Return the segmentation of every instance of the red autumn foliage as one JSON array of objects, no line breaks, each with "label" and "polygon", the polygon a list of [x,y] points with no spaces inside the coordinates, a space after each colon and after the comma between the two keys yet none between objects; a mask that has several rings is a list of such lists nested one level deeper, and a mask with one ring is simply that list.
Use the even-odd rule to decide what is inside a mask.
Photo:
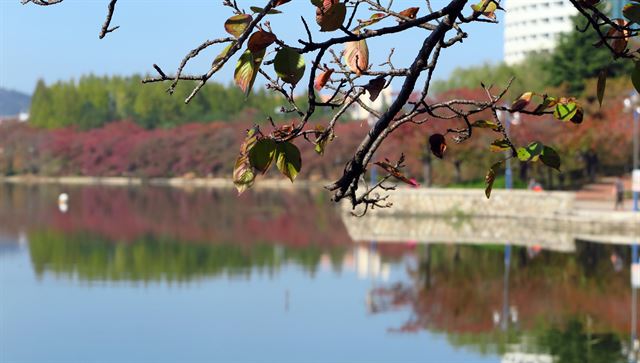
[{"label": "red autumn foliage", "polygon": [[[200,177],[208,176],[229,178],[245,130],[252,125],[248,122],[221,123],[193,123],[171,128],[145,129],[128,120],[108,124],[103,127],[85,131],[69,128],[45,130],[18,123],[4,123],[0,125],[0,175],[29,174],[58,176],[63,175],[155,177],[172,177],[188,175]],[[631,153],[631,115],[616,107],[622,100],[611,100],[600,110],[592,103],[584,102],[588,117],[579,125],[557,121],[550,116],[541,118],[522,115],[519,124],[511,126],[511,134],[516,144],[522,146],[532,141],[539,141],[556,149],[562,157],[562,170],[566,172],[584,169],[584,153],[592,149],[599,157],[601,169],[619,172],[629,165]],[[433,183],[443,185],[453,181],[482,180],[488,168],[503,156],[488,151],[488,144],[502,136],[489,129],[474,129],[472,138],[458,145],[447,128],[465,128],[464,120],[431,120],[417,127],[407,123],[395,131],[375,154],[372,162],[388,159],[395,162],[402,152],[406,157],[405,176],[423,181],[424,161],[429,159],[428,137],[438,133],[445,135],[448,147],[442,160],[430,159]],[[309,143],[298,142],[302,152],[303,166],[299,177],[307,179],[335,179],[340,175],[345,164],[369,128],[364,120],[337,124],[336,139],[328,143],[324,156],[317,155]],[[443,94],[440,98],[486,99],[486,94],[481,90],[460,89]],[[487,113],[474,115],[471,122],[492,117]],[[534,167],[532,172],[547,175],[547,169]],[[266,177],[279,177],[273,169]]]}]

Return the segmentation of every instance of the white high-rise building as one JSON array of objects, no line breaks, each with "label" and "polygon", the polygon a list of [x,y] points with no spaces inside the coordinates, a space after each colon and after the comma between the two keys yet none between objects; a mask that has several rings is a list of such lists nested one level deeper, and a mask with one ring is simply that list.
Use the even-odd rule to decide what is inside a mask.
[{"label": "white high-rise building", "polygon": [[[504,61],[508,64],[513,64],[523,61],[530,52],[549,52],[556,46],[558,36],[562,33],[573,30],[571,17],[578,12],[569,0],[506,0],[501,3],[506,10],[504,26]],[[614,17],[622,17],[621,10],[624,4],[623,0],[608,0],[605,9]]]},{"label": "white high-rise building", "polygon": [[503,5],[505,9],[504,42],[504,61],[508,64],[513,64],[523,61],[530,52],[549,52],[555,47],[559,34],[572,30],[571,16],[575,15],[577,11],[569,0],[507,0]]}]

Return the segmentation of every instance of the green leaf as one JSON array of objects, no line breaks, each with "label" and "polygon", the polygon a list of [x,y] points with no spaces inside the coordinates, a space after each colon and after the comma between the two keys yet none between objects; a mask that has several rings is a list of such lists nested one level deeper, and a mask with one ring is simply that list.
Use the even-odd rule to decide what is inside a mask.
[{"label": "green leaf", "polygon": [[226,31],[230,34],[237,38],[241,36],[244,31],[246,30],[253,19],[251,15],[247,14],[240,14],[231,17],[227,19],[224,25]]},{"label": "green leaf", "polygon": [[235,45],[235,41],[226,46],[220,54],[218,54],[212,63],[212,65],[214,65],[220,62],[226,56],[233,45]]},{"label": "green leaf", "polygon": [[[255,13],[260,13],[265,10],[264,9],[260,7],[254,6],[250,6],[250,9]],[[281,14],[282,12],[278,10],[274,9],[272,9],[266,14]]]},{"label": "green leaf", "polygon": [[540,113],[548,109],[549,108],[554,107],[557,103],[558,102],[557,98],[544,95],[543,98],[543,102],[536,107],[533,112],[536,113]]},{"label": "green leaf", "polygon": [[475,13],[481,13],[485,16],[491,19],[496,19],[494,12],[499,8],[497,3],[493,0],[480,0],[480,2],[471,6],[471,7]]},{"label": "green leaf", "polygon": [[293,49],[289,48],[281,48],[276,55],[274,61],[274,68],[276,73],[284,82],[295,85],[300,81],[304,74],[306,66],[304,58],[297,52]]},{"label": "green leaf", "polygon": [[326,147],[327,142],[329,142],[333,140],[334,136],[333,132],[331,132],[327,135],[325,135],[325,128],[321,125],[316,125],[315,129],[318,133],[316,135],[316,140],[314,149],[318,154],[323,155]]},{"label": "green leaf", "polygon": [[631,80],[636,91],[640,92],[640,62],[636,62],[635,65],[634,69],[631,76]]},{"label": "green leaf", "polygon": [[500,130],[498,124],[493,121],[489,120],[478,120],[474,122],[473,122],[471,126],[473,127],[480,128],[488,128],[492,130],[496,131]]},{"label": "green leaf", "polygon": [[606,87],[607,75],[608,72],[606,68],[600,71],[598,76],[597,89],[597,96],[599,103],[600,107],[602,107],[602,105],[604,97]]},{"label": "green leaf", "polygon": [[251,52],[250,50],[246,50],[239,59],[234,74],[234,79],[236,84],[242,89],[246,96],[248,96],[254,83],[264,56],[266,50],[262,50],[257,52]]},{"label": "green leaf", "polygon": [[578,105],[574,102],[569,102],[565,103],[560,103],[556,105],[554,112],[554,117],[561,121],[568,121],[572,119],[576,114],[578,110]]},{"label": "green leaf", "polygon": [[358,31],[363,28],[374,24],[387,17],[388,15],[384,13],[373,13],[370,18],[366,20],[358,20],[359,24],[358,26],[353,29],[353,31]]},{"label": "green leaf", "polygon": [[276,147],[276,165],[279,171],[293,182],[297,176],[301,169],[302,164],[300,151],[295,145],[289,142],[278,143]]},{"label": "green leaf", "polygon": [[622,14],[628,19],[633,22],[640,24],[640,4],[636,4],[630,3],[626,5],[625,5],[622,11]]},{"label": "green leaf", "polygon": [[527,147],[522,147],[517,149],[517,156],[519,160],[525,162],[532,161],[536,161],[538,156],[539,156],[543,153],[544,145],[538,141],[530,143]]},{"label": "green leaf", "polygon": [[267,172],[273,161],[275,157],[276,143],[273,139],[265,138],[258,140],[256,144],[252,147],[249,153],[249,158],[251,166],[258,170],[263,174]]},{"label": "green leaf", "polygon": [[493,152],[500,152],[511,149],[509,141],[506,139],[499,139],[493,141],[490,146],[490,150]]},{"label": "green leaf", "polygon": [[547,166],[555,169],[560,171],[561,161],[559,154],[552,148],[548,146],[544,146],[543,152],[540,156],[540,160]]}]

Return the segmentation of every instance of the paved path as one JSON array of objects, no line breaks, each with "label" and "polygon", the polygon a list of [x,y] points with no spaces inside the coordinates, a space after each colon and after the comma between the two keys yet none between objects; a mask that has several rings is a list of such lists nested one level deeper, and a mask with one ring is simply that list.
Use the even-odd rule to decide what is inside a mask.
[{"label": "paved path", "polygon": [[[575,206],[581,210],[614,211],[615,198],[614,189],[616,178],[614,177],[604,177],[599,179],[596,183],[590,184],[585,186],[580,190],[576,192]],[[624,186],[626,191],[631,190],[631,175],[626,175],[623,179]],[[632,200],[628,198],[624,202],[623,211],[632,211]]]}]

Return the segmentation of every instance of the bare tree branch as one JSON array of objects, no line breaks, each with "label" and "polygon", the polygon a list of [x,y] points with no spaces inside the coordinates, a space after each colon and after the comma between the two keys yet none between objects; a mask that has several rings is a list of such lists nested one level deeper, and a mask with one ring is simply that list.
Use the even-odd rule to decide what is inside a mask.
[{"label": "bare tree branch", "polygon": [[107,16],[103,24],[99,35],[99,39],[103,39],[106,35],[108,33],[112,32],[120,27],[118,26],[114,26],[116,27],[109,28],[113,15],[115,8],[115,7],[117,0],[110,0],[109,4],[108,5],[108,11]]}]

